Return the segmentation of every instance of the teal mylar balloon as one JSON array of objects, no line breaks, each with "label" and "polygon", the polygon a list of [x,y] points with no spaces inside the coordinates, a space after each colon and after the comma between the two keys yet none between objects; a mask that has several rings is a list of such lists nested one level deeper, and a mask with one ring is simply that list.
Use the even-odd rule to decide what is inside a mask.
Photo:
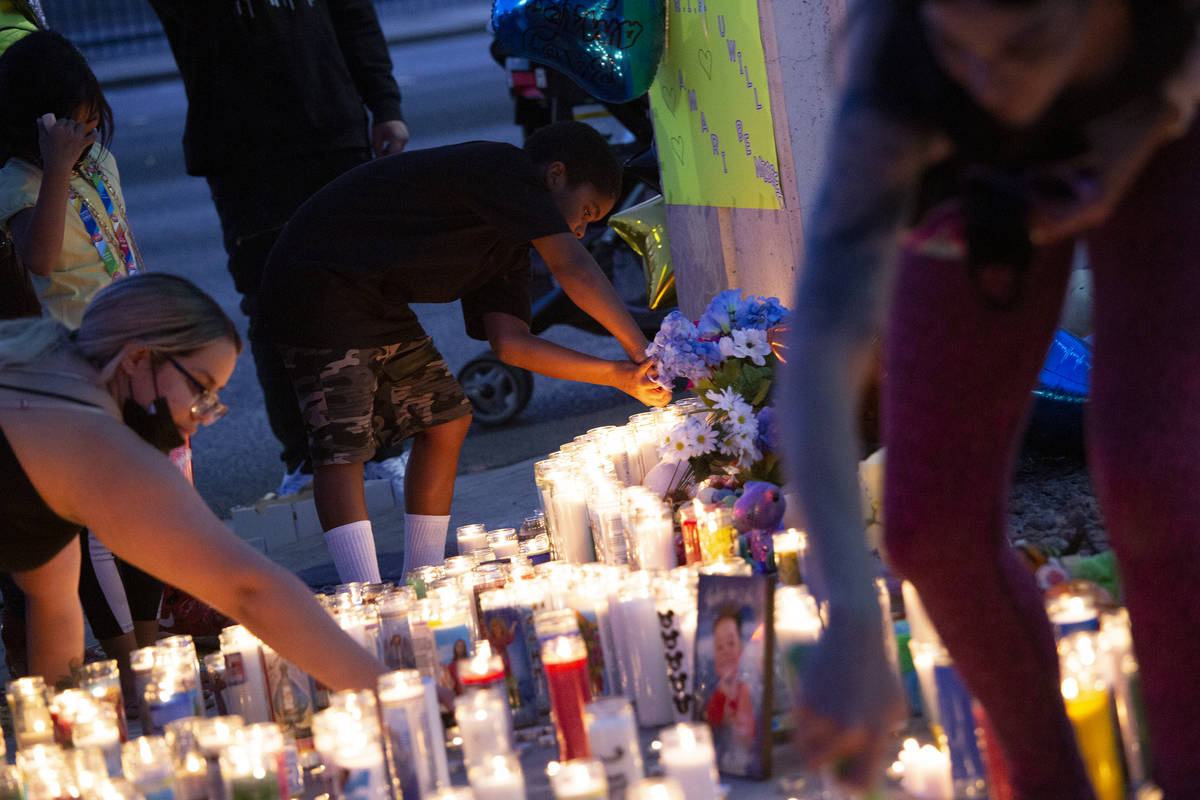
[{"label": "teal mylar balloon", "polygon": [[492,20],[495,37],[511,55],[525,57],[552,67],[568,75],[583,89],[599,100],[615,103],[627,102],[645,93],[650,88],[666,44],[666,0],[493,0]]}]

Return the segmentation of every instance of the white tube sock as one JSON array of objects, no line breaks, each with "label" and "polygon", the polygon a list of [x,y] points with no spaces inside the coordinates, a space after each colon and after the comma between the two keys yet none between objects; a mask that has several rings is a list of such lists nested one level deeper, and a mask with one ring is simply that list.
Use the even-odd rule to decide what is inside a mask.
[{"label": "white tube sock", "polygon": [[450,516],[405,514],[405,528],[404,577],[411,571],[423,566],[440,565],[443,561]]},{"label": "white tube sock", "polygon": [[370,520],[361,520],[334,528],[324,533],[325,540],[341,582],[345,583],[357,581],[376,583],[381,581],[372,529]]}]

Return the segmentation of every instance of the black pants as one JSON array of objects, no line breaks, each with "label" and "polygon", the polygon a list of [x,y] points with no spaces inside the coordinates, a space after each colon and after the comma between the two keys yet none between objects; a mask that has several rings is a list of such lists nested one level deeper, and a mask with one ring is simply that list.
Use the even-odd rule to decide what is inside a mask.
[{"label": "black pants", "polygon": [[237,290],[242,296],[241,309],[251,320],[251,350],[271,429],[283,448],[281,457],[290,472],[308,457],[307,438],[294,391],[279,354],[271,344],[254,340],[253,328],[263,270],[270,250],[282,229],[297,208],[312,194],[345,171],[370,159],[367,149],[350,149],[321,153],[239,169],[206,177],[221,224],[229,270]]}]

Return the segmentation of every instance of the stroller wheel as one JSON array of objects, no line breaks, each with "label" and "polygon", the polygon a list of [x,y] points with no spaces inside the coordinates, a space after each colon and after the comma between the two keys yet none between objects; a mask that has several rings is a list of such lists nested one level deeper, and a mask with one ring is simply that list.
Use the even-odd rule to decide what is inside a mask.
[{"label": "stroller wheel", "polygon": [[467,363],[458,373],[457,378],[473,407],[474,419],[485,425],[493,426],[507,423],[523,410],[528,403],[533,389],[533,376],[529,371],[503,363],[495,354],[489,351]]}]

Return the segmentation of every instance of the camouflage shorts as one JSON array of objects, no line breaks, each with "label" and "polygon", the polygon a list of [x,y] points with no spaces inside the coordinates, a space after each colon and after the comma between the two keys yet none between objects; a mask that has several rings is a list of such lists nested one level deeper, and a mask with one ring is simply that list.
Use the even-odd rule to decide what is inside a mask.
[{"label": "camouflage shorts", "polygon": [[364,463],[370,459],[379,445],[391,446],[429,428],[464,417],[472,411],[468,400],[429,337],[414,342],[346,350],[284,346],[279,348],[297,394],[309,439],[311,456],[314,464]]}]

